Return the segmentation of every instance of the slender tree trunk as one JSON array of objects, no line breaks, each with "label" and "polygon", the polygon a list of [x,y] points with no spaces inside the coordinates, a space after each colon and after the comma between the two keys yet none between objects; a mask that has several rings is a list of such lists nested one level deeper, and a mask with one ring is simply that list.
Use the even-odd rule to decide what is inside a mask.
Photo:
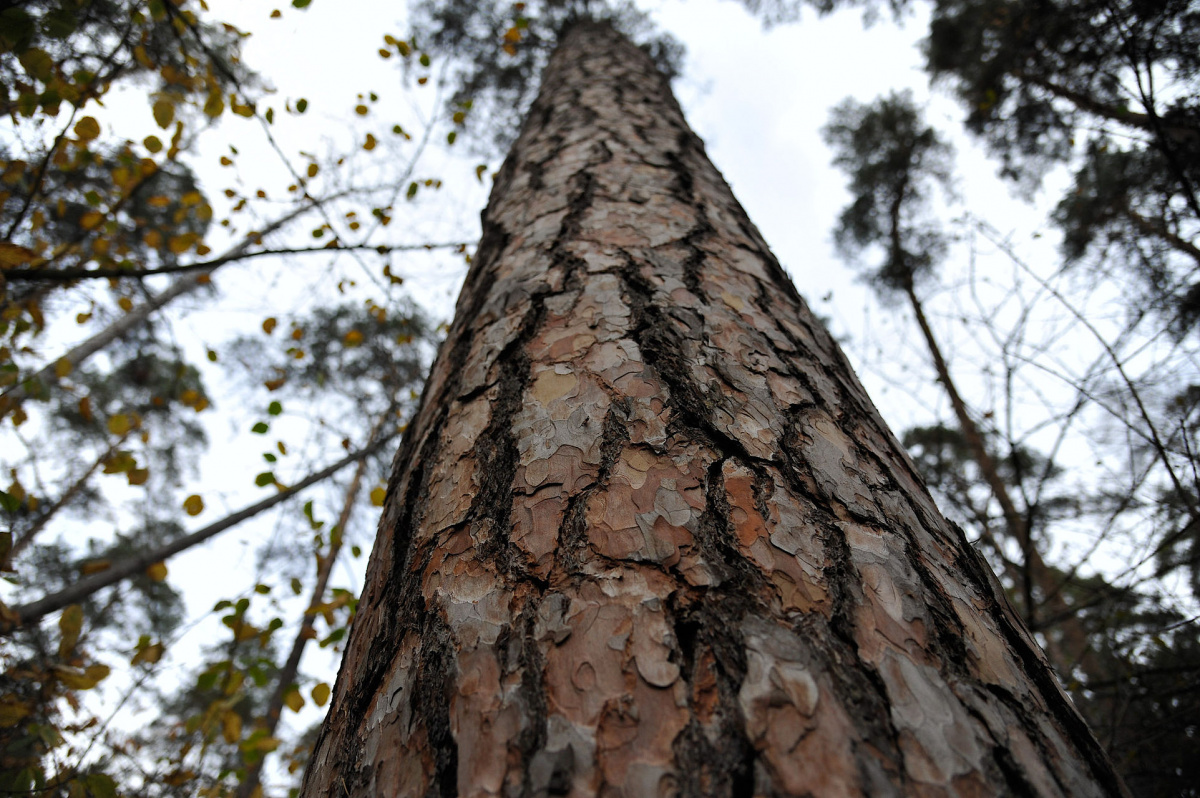
[{"label": "slender tree trunk", "polygon": [[[1062,596],[1062,584],[1044,561],[1033,537],[1027,514],[1019,511],[1006,484],[989,452],[983,435],[971,417],[952,377],[911,279],[905,289],[940,382],[948,397],[958,424],[986,483],[1000,506],[1007,536],[1019,544],[1022,554],[1017,581],[1021,588],[1024,617],[1027,623],[1043,630],[1050,659],[1064,680],[1070,681],[1075,668],[1080,666],[1089,678],[1103,679],[1106,671],[1097,660],[1082,620]],[[1047,614],[1054,622],[1041,622]]]},{"label": "slender tree trunk", "polygon": [[[336,564],[369,460],[364,456],[359,462],[351,481],[345,492],[343,504],[336,526],[331,530],[328,549],[323,556],[318,551],[316,581],[311,592],[308,607],[303,616],[288,657],[278,676],[260,727],[264,729],[267,737],[274,737],[288,692],[296,682],[301,660],[308,641],[315,637],[315,620],[320,611],[333,569]],[[247,772],[238,787],[235,798],[250,798],[263,795],[260,786],[262,769],[267,757],[265,753],[247,767]],[[394,418],[396,410],[389,408],[372,432],[371,442],[375,441],[384,421]]]},{"label": "slender tree trunk", "polygon": [[368,445],[320,471],[311,474],[290,487],[207,526],[156,548],[136,554],[113,564],[104,570],[85,577],[61,590],[24,605],[9,608],[0,601],[0,635],[8,634],[18,627],[39,622],[46,615],[84,600],[98,591],[144,571],[151,565],[161,562],[251,518],[292,497],[309,487],[331,476],[347,466],[366,457],[385,443],[386,438]]},{"label": "slender tree trunk", "polygon": [[9,570],[12,562],[27,548],[50,521],[80,493],[98,468],[106,462],[131,434],[132,429],[118,437],[100,454],[95,458],[82,475],[75,479],[55,502],[44,510],[23,534],[14,542],[3,563],[0,563],[0,570]]},{"label": "slender tree trunk", "polygon": [[396,462],[381,526],[328,718],[315,747],[303,791],[306,796],[542,795],[1124,795],[1106,757],[1058,686],[1041,653],[960,531],[943,519],[827,332],[811,314],[718,174],[647,56],[606,26],[581,22],[568,33],[547,69],[542,90],[493,189],[480,245],[452,326]]}]

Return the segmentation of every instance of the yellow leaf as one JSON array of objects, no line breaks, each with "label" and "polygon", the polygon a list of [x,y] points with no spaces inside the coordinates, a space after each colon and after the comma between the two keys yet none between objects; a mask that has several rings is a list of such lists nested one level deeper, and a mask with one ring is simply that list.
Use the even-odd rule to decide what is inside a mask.
[{"label": "yellow leaf", "polygon": [[160,660],[166,647],[160,642],[143,646],[139,644],[139,648],[131,660],[131,665],[136,665],[144,663],[149,664],[154,664]]},{"label": "yellow leaf", "polygon": [[277,325],[277,319],[274,317],[269,317],[262,322],[262,328],[265,333],[269,335],[271,334]]},{"label": "yellow leaf", "polygon": [[101,131],[100,126],[96,119],[90,116],[86,116],[77,122],[74,128],[75,134],[81,139],[87,141],[93,140],[99,136]]},{"label": "yellow leaf", "polygon": [[180,235],[171,237],[168,242],[168,249],[175,254],[182,254],[191,248],[198,236],[194,233],[187,233]]},{"label": "yellow leaf", "polygon": [[125,473],[136,468],[136,460],[128,451],[117,451],[105,460],[104,473],[108,474],[117,473]]},{"label": "yellow leaf", "polygon": [[366,137],[365,143],[363,145],[363,149],[369,151],[374,149],[377,143],[377,141],[372,134],[368,133]]},{"label": "yellow leaf", "polygon": [[125,434],[132,428],[132,424],[128,415],[124,414],[119,414],[109,417],[107,424],[107,428],[111,434],[120,436]]},{"label": "yellow leaf", "polygon": [[0,728],[8,728],[14,726],[27,716],[32,712],[32,708],[26,704],[5,702],[0,704]]},{"label": "yellow leaf", "polygon": [[0,268],[7,268],[25,265],[39,258],[36,253],[29,249],[18,245],[7,242],[0,242]]},{"label": "yellow leaf", "polygon": [[165,580],[168,574],[168,570],[166,564],[160,561],[149,566],[144,573],[154,582],[161,582]]},{"label": "yellow leaf", "polygon": [[239,741],[241,737],[242,727],[242,721],[239,715],[232,711],[226,711],[222,717],[222,732],[225,742],[230,743],[234,743]]},{"label": "yellow leaf", "polygon": [[94,687],[109,675],[110,667],[96,663],[82,669],[56,665],[52,668],[55,674],[64,685],[73,690],[86,690]]},{"label": "yellow leaf", "polygon": [[155,136],[151,135],[143,139],[143,144],[148,151],[152,153],[157,153],[161,151],[163,147],[162,141]]},{"label": "yellow leaf", "polygon": [[121,297],[118,301],[118,305],[123,311],[128,312],[132,310],[133,304],[131,299],[127,297]]},{"label": "yellow leaf", "polygon": [[303,708],[305,701],[298,689],[293,688],[288,691],[284,697],[284,702],[286,706],[294,712],[298,712]]},{"label": "yellow leaf", "polygon": [[56,376],[61,379],[69,374],[73,368],[71,361],[64,356],[55,362],[55,366],[54,368]]},{"label": "yellow leaf", "polygon": [[86,396],[81,398],[78,405],[80,414],[86,422],[91,422],[93,418],[90,396]]},{"label": "yellow leaf", "polygon": [[374,506],[383,506],[386,495],[386,490],[381,487],[376,487],[371,491],[370,496],[371,501]]},{"label": "yellow leaf", "polygon": [[220,93],[214,92],[208,98],[203,109],[205,114],[211,118],[219,117],[223,112],[225,108],[225,103],[223,98]]},{"label": "yellow leaf", "polygon": [[507,30],[504,36],[504,41],[510,43],[518,43],[521,39],[521,33],[519,29],[514,26]]},{"label": "yellow leaf", "polygon": [[148,469],[140,469],[134,468],[127,472],[127,480],[130,485],[136,486],[144,484],[148,481],[149,473],[150,473]]},{"label": "yellow leaf", "polygon": [[307,174],[310,178],[314,177],[318,174],[319,170],[319,166],[314,163],[310,163],[307,168]]},{"label": "yellow leaf", "polygon": [[161,232],[157,230],[151,229],[143,233],[143,241],[149,246],[156,249],[161,246],[163,238]]},{"label": "yellow leaf", "polygon": [[350,347],[354,347],[359,345],[363,342],[364,338],[363,334],[357,330],[351,330],[344,336],[343,340],[346,346]]},{"label": "yellow leaf", "polygon": [[189,516],[195,516],[201,513],[204,508],[204,502],[200,496],[194,494],[187,497],[183,503],[183,507]]},{"label": "yellow leaf", "polygon": [[256,750],[266,753],[273,751],[280,745],[280,740],[273,737],[262,737],[255,741],[253,748]]},{"label": "yellow leaf", "polygon": [[313,686],[311,693],[312,698],[318,707],[324,707],[330,696],[330,687],[327,683],[323,682]]},{"label": "yellow leaf", "polygon": [[84,563],[80,568],[81,575],[86,576],[96,573],[103,572],[111,567],[111,561],[106,559],[96,560]]},{"label": "yellow leaf", "polygon": [[80,216],[80,225],[86,230],[96,229],[102,222],[105,216],[101,213],[96,211],[89,211]]},{"label": "yellow leaf", "polygon": [[175,115],[175,106],[168,100],[164,99],[160,99],[153,103],[152,111],[154,118],[159,127],[164,129],[168,128],[174,119]]},{"label": "yellow leaf", "polygon": [[369,112],[368,106],[360,104],[355,107],[356,114],[366,116]]},{"label": "yellow leaf", "polygon": [[517,52],[516,47],[512,44],[508,42],[504,42],[502,49],[511,56],[515,56]]},{"label": "yellow leaf", "polygon": [[164,195],[156,195],[147,199],[147,205],[154,208],[163,208],[168,207],[171,203],[171,199]]},{"label": "yellow leaf", "polygon": [[81,605],[73,604],[63,610],[59,620],[61,638],[59,648],[59,657],[64,659],[70,656],[76,646],[81,632],[83,620],[83,611]]}]

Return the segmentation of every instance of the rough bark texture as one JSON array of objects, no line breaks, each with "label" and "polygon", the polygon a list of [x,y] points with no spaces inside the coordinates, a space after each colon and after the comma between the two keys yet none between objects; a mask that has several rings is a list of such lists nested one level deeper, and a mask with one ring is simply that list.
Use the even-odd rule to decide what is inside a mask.
[{"label": "rough bark texture", "polygon": [[310,796],[665,795],[1123,795],[1103,753],[1053,678],[1043,656],[957,528],[944,520],[830,336],[811,314],[712,164],[649,59],[607,27],[581,23],[568,34],[546,72],[542,91],[493,189],[480,246],[417,416],[397,457],[381,528],[328,719],[316,745],[303,793]]}]

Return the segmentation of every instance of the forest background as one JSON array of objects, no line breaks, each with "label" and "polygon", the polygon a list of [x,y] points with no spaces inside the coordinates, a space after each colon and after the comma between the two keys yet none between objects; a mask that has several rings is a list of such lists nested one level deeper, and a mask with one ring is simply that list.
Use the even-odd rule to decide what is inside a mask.
[{"label": "forest background", "polygon": [[[38,794],[253,794],[281,794],[294,786],[330,688],[395,447],[478,235],[478,211],[557,26],[589,3],[353,3],[224,3],[36,0],[0,3],[3,318],[0,360],[5,656],[0,686],[0,789]],[[690,121],[805,297],[827,319],[892,428],[903,438],[943,507],[989,560],[1136,794],[1195,795],[1197,772],[1197,561],[1195,279],[1200,125],[1195,107],[1200,14],[1193,3],[1086,3],[1090,28],[1062,8],[990,1],[866,7],[831,8],[690,1],[588,10],[612,15],[681,71],[674,84]],[[941,73],[931,91],[927,60]]]}]

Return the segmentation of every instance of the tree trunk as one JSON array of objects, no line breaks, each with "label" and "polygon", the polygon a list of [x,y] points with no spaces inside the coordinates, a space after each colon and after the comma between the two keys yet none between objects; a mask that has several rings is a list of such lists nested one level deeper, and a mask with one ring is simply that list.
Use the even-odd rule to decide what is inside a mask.
[{"label": "tree trunk", "polygon": [[542,90],[493,188],[478,252],[458,301],[457,314],[397,459],[368,575],[328,717],[314,750],[303,792],[307,796],[542,795],[1123,795],[1110,764],[1053,677],[1042,654],[958,529],[942,517],[828,333],[811,314],[687,126],[666,82],[643,53],[604,25],[581,23],[570,30],[546,70]]}]

